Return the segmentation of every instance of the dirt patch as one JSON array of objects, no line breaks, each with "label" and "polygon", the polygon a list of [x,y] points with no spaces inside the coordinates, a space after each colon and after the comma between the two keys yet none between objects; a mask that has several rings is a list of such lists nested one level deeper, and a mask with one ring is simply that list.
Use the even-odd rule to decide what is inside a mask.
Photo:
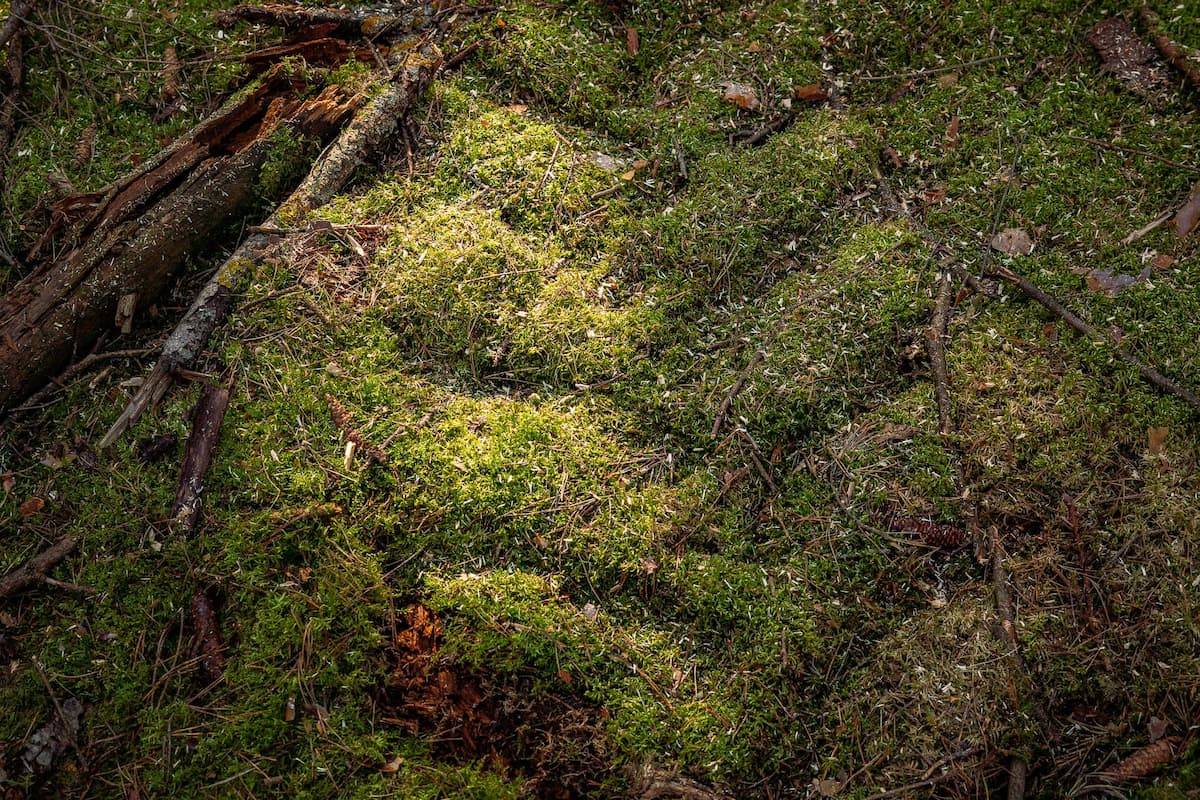
[{"label": "dirt patch", "polygon": [[584,797],[614,774],[608,744],[602,725],[606,712],[576,695],[535,691],[531,677],[512,674],[482,674],[470,671],[439,654],[444,629],[436,613],[419,603],[409,610],[392,641],[390,678],[380,700],[381,721],[431,739],[438,754],[464,760],[481,760],[508,777],[523,777],[525,790],[536,797],[557,800]]}]

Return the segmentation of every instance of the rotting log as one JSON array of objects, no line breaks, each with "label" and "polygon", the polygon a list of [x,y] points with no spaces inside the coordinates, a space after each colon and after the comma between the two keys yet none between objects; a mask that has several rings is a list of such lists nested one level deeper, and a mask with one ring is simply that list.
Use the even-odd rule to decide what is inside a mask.
[{"label": "rotting log", "polygon": [[345,184],[358,166],[368,160],[393,131],[404,114],[424,92],[442,63],[441,54],[434,44],[410,53],[393,75],[391,83],[347,125],[338,138],[321,156],[301,183],[262,225],[244,240],[204,286],[164,345],[160,358],[137,392],[98,444],[100,448],[108,447],[151,406],[165,394],[178,370],[189,367],[201,354],[212,332],[231,310],[237,285],[276,240],[271,230],[290,227],[304,215],[328,202]]},{"label": "rotting log", "polygon": [[315,93],[308,79],[277,64],[254,88],[232,101],[154,160],[107,190],[68,197],[54,205],[52,224],[30,251],[31,271],[0,302],[0,412],[11,407],[36,390],[113,324],[121,297],[134,293],[145,306],[169,285],[189,256],[229,226],[243,219],[260,201],[262,170],[268,160],[302,156],[300,142],[325,143],[334,137],[365,99],[338,86],[328,86],[304,100],[302,92]]}]

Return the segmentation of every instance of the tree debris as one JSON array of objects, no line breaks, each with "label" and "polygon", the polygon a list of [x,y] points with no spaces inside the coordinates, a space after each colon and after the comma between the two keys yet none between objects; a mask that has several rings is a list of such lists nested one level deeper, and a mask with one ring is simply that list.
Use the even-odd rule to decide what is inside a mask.
[{"label": "tree debris", "polygon": [[[289,227],[306,213],[324,204],[343,187],[359,164],[365,162],[395,128],[400,119],[423,93],[440,65],[441,55],[435,45],[429,45],[411,53],[394,74],[393,81],[342,132],[337,141],[324,152],[301,183],[263,225],[267,228]],[[253,233],[245,239],[202,289],[163,347],[161,357],[138,391],[99,443],[100,449],[109,446],[152,405],[166,393],[177,370],[188,367],[198,358],[212,332],[231,310],[236,286],[275,241],[269,233]]]},{"label": "tree debris", "polygon": [[1161,767],[1171,762],[1181,750],[1182,739],[1178,737],[1165,737],[1143,747],[1099,775],[1113,782],[1131,782],[1148,777]]},{"label": "tree debris", "polygon": [[52,771],[54,764],[67,750],[75,747],[84,708],[80,701],[72,697],[67,699],[60,705],[56,701],[54,715],[32,734],[20,758],[27,771],[36,776],[43,776]]},{"label": "tree debris", "polygon": [[32,558],[24,565],[0,578],[0,598],[4,598],[38,585],[48,584],[60,587],[87,591],[82,587],[77,587],[71,584],[55,581],[47,576],[47,572],[59,563],[77,547],[78,541],[74,536],[64,536],[54,544]]},{"label": "tree debris", "polygon": [[933,315],[927,334],[927,347],[934,376],[935,390],[938,405],[939,431],[942,435],[949,435],[953,429],[953,415],[949,387],[949,378],[944,345],[949,318],[952,298],[952,286],[950,271],[943,271],[940,275],[937,298]]},{"label": "tree debris", "polygon": [[1055,299],[1023,277],[1002,266],[991,268],[992,274],[1018,287],[1027,295],[1057,315],[1078,332],[1094,342],[1106,344],[1117,358],[1136,369],[1146,380],[1160,390],[1180,398],[1200,412],[1200,397],[1136,358],[1112,341],[1111,337],[1101,332],[1065,307]]},{"label": "tree debris", "polygon": [[1157,61],[1155,51],[1140,40],[1123,16],[1114,16],[1100,22],[1088,33],[1088,39],[1099,54],[1102,64],[1102,71],[1113,74],[1129,91],[1145,96],[1156,95],[1166,84],[1166,73]]},{"label": "tree debris", "polygon": [[344,467],[348,470],[357,449],[361,448],[368,456],[372,462],[383,464],[387,462],[387,455],[379,446],[369,443],[365,438],[354,426],[349,413],[341,403],[329,393],[325,397],[331,417],[336,427],[340,430],[347,441],[346,457],[344,461]]},{"label": "tree debris", "polygon": [[186,445],[185,455],[176,496],[171,513],[172,522],[187,536],[194,532],[198,523],[204,478],[211,463],[213,453],[230,398],[230,389],[222,385],[206,385],[194,414],[192,430]]},{"label": "tree debris", "polygon": [[225,665],[224,646],[221,639],[220,629],[213,602],[207,590],[202,590],[195,593],[192,599],[192,614],[196,653],[200,660],[201,673],[205,683],[211,684],[221,679],[224,674]]},{"label": "tree debris", "polygon": [[1155,13],[1149,6],[1143,5],[1140,9],[1139,14],[1141,19],[1146,26],[1159,52],[1176,70],[1180,72],[1195,91],[1200,91],[1200,68],[1188,56],[1179,45],[1175,42],[1164,32],[1161,21]]}]

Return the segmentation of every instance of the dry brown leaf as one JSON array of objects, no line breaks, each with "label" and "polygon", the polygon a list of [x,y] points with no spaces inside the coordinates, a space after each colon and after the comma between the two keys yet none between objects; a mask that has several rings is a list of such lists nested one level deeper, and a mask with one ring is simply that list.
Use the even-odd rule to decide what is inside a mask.
[{"label": "dry brown leaf", "polygon": [[563,669],[557,670],[556,676],[564,683],[570,686],[573,682],[572,677],[569,672]]},{"label": "dry brown leaf", "polygon": [[949,88],[957,84],[959,80],[959,73],[955,72],[948,72],[940,75],[937,79],[938,86],[942,88]]},{"label": "dry brown leaf", "polygon": [[937,187],[927,190],[923,194],[923,202],[927,205],[935,205],[940,204],[946,200],[947,192],[945,187]]},{"label": "dry brown leaf", "polygon": [[793,87],[792,95],[794,99],[804,102],[808,102],[812,103],[823,102],[829,99],[829,95],[822,87],[820,83],[813,83],[804,85]]},{"label": "dry brown leaf", "polygon": [[528,106],[523,104],[513,104],[504,107],[505,110],[518,115],[522,115],[527,114]]},{"label": "dry brown leaf", "polygon": [[37,496],[32,496],[19,506],[18,511],[23,517],[29,517],[42,511],[45,506],[45,501],[41,498]]},{"label": "dry brown leaf", "polygon": [[1024,229],[1018,228],[1007,228],[995,234],[991,240],[991,247],[1000,252],[1011,255],[1027,255],[1031,253],[1034,247],[1032,240]]},{"label": "dry brown leaf", "polygon": [[11,471],[7,471],[0,475],[0,485],[3,489],[5,494],[10,493],[15,487],[15,476]]},{"label": "dry brown leaf", "polygon": [[1169,427],[1149,427],[1147,433],[1148,445],[1148,449],[1151,454],[1162,454],[1165,450],[1165,441],[1169,431]]},{"label": "dry brown leaf", "polygon": [[625,29],[626,37],[626,46],[627,54],[632,57],[638,54],[640,46],[639,36],[635,28],[627,25]]},{"label": "dry brown leaf", "polygon": [[758,41],[753,41],[747,48],[748,52],[755,53],[760,53],[764,51],[764,46]]},{"label": "dry brown leaf", "polygon": [[1165,254],[1156,254],[1151,260],[1151,265],[1157,270],[1165,270],[1170,268],[1175,263],[1176,259],[1169,255]]},{"label": "dry brown leaf", "polygon": [[723,99],[734,104],[740,109],[754,111],[760,106],[760,101],[754,88],[745,84],[730,82],[725,84]]},{"label": "dry brown leaf", "polygon": [[1152,717],[1147,724],[1147,730],[1151,742],[1155,742],[1165,737],[1168,727],[1167,721],[1157,717]]},{"label": "dry brown leaf", "polygon": [[1200,222],[1200,181],[1193,188],[1188,198],[1177,213],[1173,221],[1177,238],[1183,238],[1195,230]]},{"label": "dry brown leaf", "polygon": [[960,118],[956,113],[952,118],[947,127],[945,138],[945,145],[947,150],[955,149],[958,145],[959,141]]},{"label": "dry brown leaf", "polygon": [[161,94],[163,103],[169,103],[176,99],[180,93],[179,78],[181,70],[181,64],[176,49],[172,46],[168,46],[164,53],[164,66],[161,74],[163,82]]},{"label": "dry brown leaf", "polygon": [[1114,296],[1123,290],[1139,283],[1146,281],[1150,275],[1151,267],[1147,266],[1136,276],[1117,273],[1105,268],[1097,268],[1088,273],[1086,280],[1089,289],[1094,292],[1102,292],[1110,296]]}]

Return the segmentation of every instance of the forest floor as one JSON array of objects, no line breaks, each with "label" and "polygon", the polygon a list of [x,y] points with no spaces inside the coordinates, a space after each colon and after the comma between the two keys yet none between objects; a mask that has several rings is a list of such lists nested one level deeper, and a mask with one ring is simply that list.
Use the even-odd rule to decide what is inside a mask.
[{"label": "forest floor", "polygon": [[[0,797],[693,798],[1078,796],[1197,797],[1200,783],[1200,411],[1150,386],[1114,347],[1200,392],[1200,233],[1178,235],[1175,217],[1200,175],[1200,91],[1154,55],[1131,77],[1103,64],[1088,34],[1122,8],[1075,2],[907,0],[613,3],[502,1],[458,8],[442,50],[476,49],[440,76],[388,156],[265,257],[199,371],[109,450],[95,448],[216,257],[209,253],[135,331],[104,346],[147,353],[105,360],[14,420],[0,444],[0,575],[68,533],[80,544],[43,585],[0,601]],[[87,7],[55,2],[37,19],[58,45],[31,54],[31,109],[6,165],[1,236],[13,254],[36,233],[19,227],[56,171],[82,190],[101,187],[202,115],[237,74],[235,51],[271,42],[271,32],[217,31],[212,0],[165,0],[136,10],[105,0]],[[232,399],[206,482],[200,527],[186,538],[168,524],[191,414],[207,377],[232,380]],[[165,45],[177,45],[188,107],[172,119],[155,111]],[[1169,37],[1200,52],[1200,5],[1152,2]],[[1086,338],[1010,282],[963,275],[1022,275],[1099,329]],[[32,777],[22,763],[34,734],[76,721],[48,772]],[[1130,34],[1153,46],[1142,18],[1130,7]],[[939,402],[936,352],[943,348],[947,379]],[[364,446],[345,458],[350,431]]]}]

